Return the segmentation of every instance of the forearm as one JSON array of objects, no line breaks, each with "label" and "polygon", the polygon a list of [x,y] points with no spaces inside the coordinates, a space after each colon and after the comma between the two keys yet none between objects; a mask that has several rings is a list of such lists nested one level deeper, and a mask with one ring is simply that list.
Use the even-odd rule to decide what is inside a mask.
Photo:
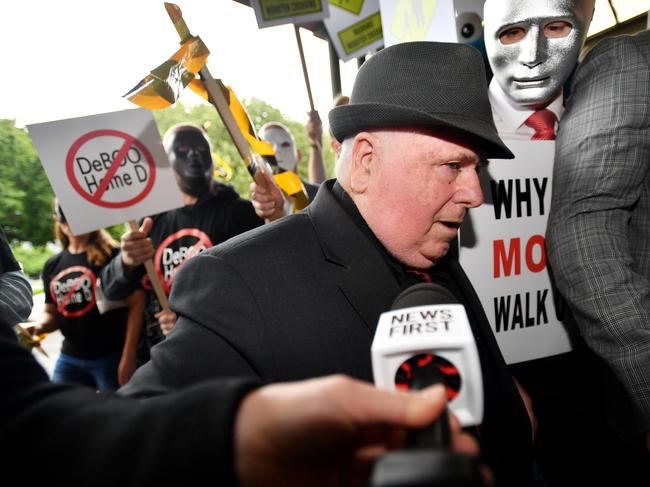
[{"label": "forearm", "polygon": [[135,356],[144,320],[144,291],[138,290],[127,298],[128,307],[127,324],[122,356],[134,357]]},{"label": "forearm", "polygon": [[13,271],[0,274],[0,320],[12,326],[19,322],[23,322],[27,320],[31,312],[33,304],[32,299],[32,292],[30,284],[20,271]]},{"label": "forearm", "polygon": [[308,165],[308,170],[309,182],[313,184],[321,184],[326,178],[323,156],[323,150],[321,145],[312,144],[310,151]]},{"label": "forearm", "polygon": [[554,167],[552,201],[547,233],[547,245],[549,264],[558,288],[567,301],[581,333],[588,345],[608,363],[636,405],[646,429],[650,428],[650,286],[648,268],[644,264],[650,238],[647,222],[648,201],[647,190],[650,119],[646,110],[650,77],[646,58],[623,38],[600,43],[590,54],[576,74],[576,82],[559,130]]},{"label": "forearm", "polygon": [[114,300],[118,300],[125,299],[139,288],[139,279],[143,276],[145,271],[143,266],[129,267],[122,262],[121,253],[114,258],[102,269],[101,276],[101,287],[107,299]]}]

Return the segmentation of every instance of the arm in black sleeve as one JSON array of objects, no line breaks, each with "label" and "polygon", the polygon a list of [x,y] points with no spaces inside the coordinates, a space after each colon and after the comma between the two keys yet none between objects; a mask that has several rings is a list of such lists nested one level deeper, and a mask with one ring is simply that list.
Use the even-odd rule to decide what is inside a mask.
[{"label": "arm in black sleeve", "polygon": [[221,485],[235,485],[232,450],[234,421],[241,400],[255,385],[249,381],[227,379],[200,384],[176,394],[143,402],[110,394],[98,394],[91,390],[75,386],[50,383],[46,374],[27,350],[20,346],[10,329],[0,326],[0,365],[5,372],[0,375],[0,385],[3,391],[0,400],[0,468],[6,478],[17,479],[16,485],[34,485],[49,483],[92,486],[190,484],[206,478],[215,479]]}]

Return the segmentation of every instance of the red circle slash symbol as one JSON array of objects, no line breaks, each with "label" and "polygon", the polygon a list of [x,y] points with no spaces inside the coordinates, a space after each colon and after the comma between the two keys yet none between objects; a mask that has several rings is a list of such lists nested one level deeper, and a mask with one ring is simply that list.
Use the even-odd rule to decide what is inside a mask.
[{"label": "red circle slash symbol", "polygon": [[[66,174],[74,189],[86,200],[96,205],[107,208],[123,208],[131,206],[143,200],[150,192],[154,184],[156,170],[154,160],[150,152],[144,144],[129,134],[116,130],[107,129],[90,132],[78,138],[71,146],[66,157]],[[118,150],[113,152],[114,157],[104,176],[94,192],[84,189],[77,178],[74,167],[75,160],[80,149],[87,143],[101,137],[112,137],[124,140]],[[133,148],[140,151],[144,156],[149,168],[149,173],[146,184],[137,195],[122,201],[107,201],[103,199],[109,186],[123,163],[129,152]]]}]

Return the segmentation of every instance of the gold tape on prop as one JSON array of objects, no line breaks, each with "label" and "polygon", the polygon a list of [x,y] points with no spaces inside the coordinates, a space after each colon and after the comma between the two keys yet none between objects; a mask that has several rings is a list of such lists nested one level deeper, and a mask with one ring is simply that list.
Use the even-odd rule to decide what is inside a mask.
[{"label": "gold tape on prop", "polygon": [[176,53],[168,60],[153,70],[131,90],[123,96],[130,101],[144,108],[154,110],[169,107],[177,101],[183,89],[189,84],[193,84],[197,74],[206,63],[210,52],[199,37],[193,37],[184,43]]},{"label": "gold tape on prop", "polygon": [[272,176],[277,185],[287,194],[293,198],[294,208],[296,211],[305,208],[309,203],[303,184],[297,174],[291,171],[285,171]]},{"label": "gold tape on prop", "polygon": [[228,98],[230,110],[234,117],[242,133],[254,152],[262,156],[274,156],[275,154],[273,147],[270,143],[258,139],[247,112],[236,96],[231,87],[227,87],[229,96]]},{"label": "gold tape on prop", "polygon": [[213,153],[214,169],[214,176],[218,178],[227,182],[231,180],[233,176],[234,172],[233,168],[222,158],[216,153]]}]

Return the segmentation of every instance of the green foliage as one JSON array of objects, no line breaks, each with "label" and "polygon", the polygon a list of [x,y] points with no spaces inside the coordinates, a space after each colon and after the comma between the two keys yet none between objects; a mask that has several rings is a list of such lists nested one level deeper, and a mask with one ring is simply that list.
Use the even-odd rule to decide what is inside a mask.
[{"label": "green foliage", "polygon": [[[207,132],[213,146],[213,151],[231,166],[234,172],[231,183],[242,197],[249,197],[249,187],[251,178],[215,108],[207,103],[193,106],[187,106],[178,101],[173,107],[153,112],[160,132],[161,136],[173,125],[179,123],[193,123],[204,127]],[[283,116],[280,110],[261,100],[254,98],[250,100],[242,100],[256,130],[268,121],[278,121],[286,125],[291,131],[302,154],[302,161],[299,167],[299,175],[307,181],[307,162],[309,151],[309,141],[304,128],[304,123],[294,121]],[[333,174],[334,155],[329,148],[329,140],[328,135],[324,133],[325,159],[326,173],[330,178]]]},{"label": "green foliage", "polygon": [[47,259],[56,253],[56,251],[46,246],[14,245],[12,251],[15,257],[22,266],[25,274],[31,278],[38,278],[41,274],[44,265]]},{"label": "green foliage", "polygon": [[[51,204],[54,195],[37,153],[26,130],[16,127],[13,120],[0,119],[0,196],[2,200],[0,207],[0,222],[10,242],[14,243],[17,252],[22,256],[20,260],[31,275],[38,275],[45,260],[52,253],[42,246],[54,240],[53,224]],[[231,139],[214,107],[206,103],[190,106],[178,103],[167,109],[153,112],[161,137],[168,128],[177,123],[193,123],[205,127],[213,145],[213,151],[233,168],[233,178],[229,181],[243,198],[248,198],[251,179]],[[289,127],[302,154],[302,160],[299,166],[299,175],[307,181],[307,163],[309,151],[309,142],[304,127],[307,117],[301,123],[284,117],[280,110],[261,100],[253,98],[242,101],[250,116],[256,131],[268,121],[278,121]],[[334,155],[329,148],[329,137],[325,132],[323,144],[327,177],[333,176]],[[106,229],[118,241],[125,230],[122,224]],[[17,242],[30,242],[34,249],[20,246]]]},{"label": "green foliage", "polygon": [[13,120],[0,119],[0,193],[2,200],[0,207],[0,221],[10,241],[29,241],[36,245],[42,245],[53,239],[51,202],[53,197],[53,193],[34,147],[26,130],[17,128]]}]

